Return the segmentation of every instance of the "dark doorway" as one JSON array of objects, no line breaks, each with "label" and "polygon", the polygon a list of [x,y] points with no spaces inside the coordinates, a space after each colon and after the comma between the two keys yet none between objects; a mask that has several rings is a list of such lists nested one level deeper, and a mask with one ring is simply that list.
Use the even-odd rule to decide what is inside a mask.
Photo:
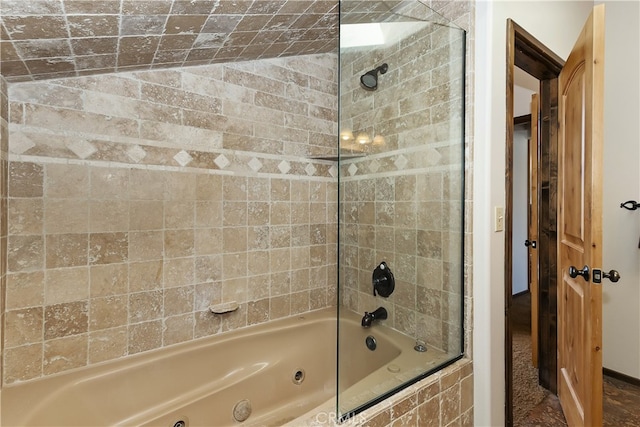
[{"label": "dark doorway", "polygon": [[557,289],[556,276],[556,247],[557,243],[556,222],[558,92],[557,78],[564,64],[563,60],[512,20],[507,20],[506,119],[506,184],[505,233],[505,372],[506,395],[505,416],[507,426],[513,426],[513,333],[512,329],[513,285],[512,277],[513,229],[513,208],[514,90],[514,69],[518,67],[540,81],[539,95],[540,109],[539,127],[538,172],[539,179],[538,222],[539,234],[537,244],[539,261],[538,318],[538,348],[539,384],[556,394],[557,380],[557,333],[556,316],[557,310],[556,293]]}]

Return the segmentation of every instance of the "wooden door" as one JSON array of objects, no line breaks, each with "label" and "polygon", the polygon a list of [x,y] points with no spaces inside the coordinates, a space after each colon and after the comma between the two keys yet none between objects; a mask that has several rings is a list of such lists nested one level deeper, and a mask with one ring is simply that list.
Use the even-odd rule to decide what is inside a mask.
[{"label": "wooden door", "polygon": [[[602,296],[601,285],[593,283],[591,275],[582,269],[602,268],[602,192],[604,33],[604,4],[594,7],[559,77],[559,123],[558,208],[558,395],[569,426],[602,426]],[[575,267],[574,274],[569,274],[571,266]]]},{"label": "wooden door", "polygon": [[539,290],[538,283],[539,261],[537,245],[538,241],[539,226],[538,215],[539,188],[538,181],[538,158],[539,154],[538,123],[539,112],[538,95],[533,93],[531,101],[531,136],[529,140],[529,152],[528,156],[529,162],[528,187],[528,238],[529,242],[528,251],[529,256],[528,261],[529,288],[531,299],[531,335],[532,363],[534,367],[538,368],[538,330]]}]

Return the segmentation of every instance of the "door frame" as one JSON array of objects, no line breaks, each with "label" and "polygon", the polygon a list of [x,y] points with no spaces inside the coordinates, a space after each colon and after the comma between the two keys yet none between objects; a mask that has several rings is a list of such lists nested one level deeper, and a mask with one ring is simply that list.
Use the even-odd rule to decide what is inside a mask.
[{"label": "door frame", "polygon": [[556,225],[557,195],[558,99],[558,76],[564,64],[561,58],[512,20],[507,19],[506,64],[506,159],[505,187],[506,191],[505,206],[505,355],[505,418],[507,427],[513,425],[513,351],[511,322],[513,278],[512,274],[513,195],[514,69],[517,66],[540,81],[539,99],[540,105],[540,161],[539,180],[541,184],[539,206],[539,236],[538,240],[540,283],[539,287],[539,380],[541,385],[555,393],[557,392],[557,303],[556,299],[557,283],[556,273],[557,257],[557,232]]}]

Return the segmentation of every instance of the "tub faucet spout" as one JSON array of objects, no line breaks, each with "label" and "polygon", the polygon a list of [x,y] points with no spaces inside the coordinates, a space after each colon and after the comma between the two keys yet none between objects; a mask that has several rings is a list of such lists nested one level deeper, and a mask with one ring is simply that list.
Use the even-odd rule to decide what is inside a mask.
[{"label": "tub faucet spout", "polygon": [[370,313],[366,311],[361,322],[362,327],[367,328],[371,326],[374,320],[382,320],[387,319],[388,314],[386,309],[384,307],[380,307],[374,311]]}]

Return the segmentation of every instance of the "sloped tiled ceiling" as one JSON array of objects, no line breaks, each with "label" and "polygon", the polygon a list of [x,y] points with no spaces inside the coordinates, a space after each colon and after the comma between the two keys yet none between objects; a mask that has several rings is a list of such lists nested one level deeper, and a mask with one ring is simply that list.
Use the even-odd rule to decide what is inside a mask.
[{"label": "sloped tiled ceiling", "polygon": [[0,73],[10,82],[144,69],[173,67],[338,51],[338,0],[70,0],[0,0]]}]

